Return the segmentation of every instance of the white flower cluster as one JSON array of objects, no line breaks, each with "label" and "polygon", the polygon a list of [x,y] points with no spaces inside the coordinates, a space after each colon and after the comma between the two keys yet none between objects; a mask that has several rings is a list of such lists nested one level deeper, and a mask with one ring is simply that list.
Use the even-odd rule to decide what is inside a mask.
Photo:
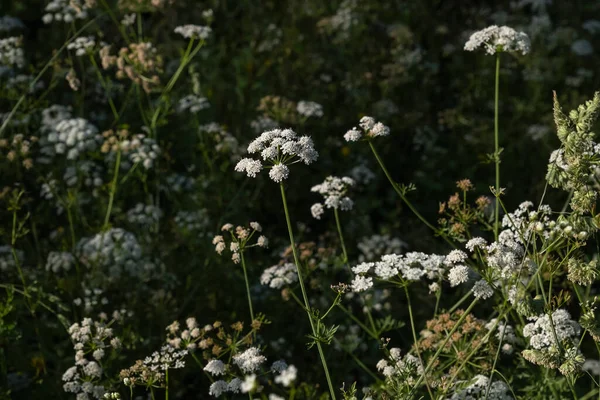
[{"label": "white flower cluster", "polygon": [[[496,332],[495,337],[503,343],[502,348],[502,352],[509,355],[513,353],[514,349],[513,345],[515,345],[519,340],[516,335],[512,326],[506,324],[501,320],[496,327]],[[497,319],[493,318],[484,326],[489,332],[496,325]]]},{"label": "white flower cluster", "polygon": [[18,18],[7,15],[0,17],[0,32],[7,32],[18,29],[23,29],[26,27],[25,26],[22,21]]},{"label": "white flower cluster", "polygon": [[64,182],[70,187],[74,187],[81,184],[88,188],[92,188],[92,195],[95,197],[98,195],[98,191],[93,189],[98,188],[103,184],[104,171],[102,167],[91,160],[81,160],[70,166],[66,167],[63,177]]},{"label": "white flower cluster", "polygon": [[349,171],[349,175],[358,183],[363,185],[367,185],[373,181],[376,177],[375,173],[370,169],[368,167],[364,162],[355,166]]},{"label": "white flower cluster", "polygon": [[418,358],[410,354],[408,354],[403,357],[401,355],[401,350],[398,348],[391,348],[389,351],[389,356],[387,360],[383,359],[378,362],[376,368],[388,379],[400,378],[407,381],[408,384],[415,383],[415,377],[423,374],[424,369]]},{"label": "white flower cluster", "polygon": [[314,117],[319,118],[323,116],[323,109],[321,105],[315,102],[309,101],[299,101],[297,104],[296,110],[298,113],[300,115],[307,118]]},{"label": "white flower cluster", "polygon": [[153,205],[141,203],[137,203],[135,207],[127,211],[127,221],[132,224],[137,225],[144,227],[150,227],[156,224],[162,216],[162,210],[159,208]]},{"label": "white flower cluster", "polygon": [[390,129],[382,123],[377,121],[373,118],[368,116],[363,116],[359,122],[359,125],[362,131],[355,127],[350,130],[344,135],[344,139],[348,142],[354,142],[358,141],[364,137],[369,139],[374,137],[387,136],[390,134]]},{"label": "white flower cluster", "polygon": [[[261,232],[263,227],[257,222],[250,222],[250,228],[240,226],[234,227],[232,224],[228,223],[222,226],[221,231],[229,233],[232,240],[230,243],[229,249],[232,253],[232,261],[237,264],[241,261],[240,253],[246,249],[252,247],[257,246],[265,248],[268,247],[268,239],[263,235],[259,236],[255,244],[249,245],[248,241],[254,236],[256,232]],[[217,235],[212,239],[212,244],[215,245],[215,250],[220,256],[226,247],[224,236],[220,235]]]},{"label": "white flower cluster", "polygon": [[372,277],[364,276],[372,270],[377,278],[385,280],[398,276],[407,281],[417,281],[424,277],[431,280],[439,280],[444,270],[444,261],[446,257],[439,255],[430,255],[419,252],[410,252],[403,255],[391,254],[382,256],[380,261],[376,262],[364,262],[353,267],[352,270],[356,275],[351,284],[352,291],[359,292],[369,289],[373,284]]},{"label": "white flower cluster", "polygon": [[376,234],[371,236],[366,236],[360,239],[357,245],[357,247],[360,252],[358,259],[359,262],[374,261],[385,254],[401,254],[408,246],[405,242],[388,234]]},{"label": "white flower cluster", "polygon": [[179,369],[184,368],[185,364],[184,358],[188,353],[188,349],[180,350],[168,344],[166,344],[158,351],[153,352],[151,356],[145,358],[143,363],[153,371],[165,371],[168,369]]},{"label": "white flower cluster", "polygon": [[266,361],[266,357],[260,354],[260,349],[256,347],[251,347],[241,353],[234,355],[232,359],[234,364],[238,366],[243,373],[250,373],[254,372]]},{"label": "white flower cluster", "polygon": [[134,235],[120,228],[114,228],[91,237],[81,239],[77,246],[77,253],[78,257],[83,264],[88,267],[95,267],[101,274],[105,274],[105,281],[111,282],[119,279],[126,274],[139,279],[145,280],[148,274],[155,269],[155,264],[146,260],[143,258],[142,249]]},{"label": "white flower cluster", "polygon": [[196,113],[209,107],[210,105],[207,98],[195,95],[196,94],[190,94],[185,96],[179,100],[176,108],[177,112],[182,113],[188,111],[192,113]]},{"label": "white flower cluster", "polygon": [[129,160],[134,164],[141,164],[147,170],[152,168],[156,159],[157,159],[161,152],[160,148],[154,139],[142,134],[137,134],[132,137],[131,140],[124,140],[121,144],[123,151],[127,152],[129,156]]},{"label": "white flower cluster", "polygon": [[485,49],[487,54],[492,55],[498,52],[519,52],[525,55],[530,51],[530,38],[523,32],[518,32],[507,26],[499,26],[493,25],[476,32],[471,35],[463,48],[467,51],[473,51],[481,47]]},{"label": "white flower cluster", "polygon": [[235,393],[239,393],[242,382],[239,378],[233,378],[231,381],[227,382],[223,380],[219,380],[212,383],[209,388],[209,395],[216,397],[218,397],[222,394],[228,392]]},{"label": "white flower cluster", "polygon": [[96,288],[91,289],[87,288],[84,288],[84,293],[83,298],[78,297],[73,300],[73,304],[77,306],[83,306],[84,312],[88,314],[95,310],[95,307],[99,305],[104,306],[109,304],[109,301],[107,297],[103,296],[103,290]]},{"label": "white flower cluster", "polygon": [[[40,152],[42,155],[38,160],[40,163],[47,164],[51,163],[54,157],[58,155],[66,154],[67,159],[74,160],[87,151],[93,151],[97,149],[102,141],[102,137],[95,126],[85,119],[81,118],[68,118],[60,121],[46,134],[40,138]],[[43,130],[47,127],[43,124]]]},{"label": "white flower cluster", "polygon": [[187,25],[179,26],[175,28],[174,32],[188,39],[193,39],[191,38],[205,40],[210,36],[212,30],[209,26],[201,26],[189,24]]},{"label": "white flower cluster", "polygon": [[209,373],[214,376],[222,375],[226,374],[225,373],[226,366],[221,360],[215,359],[209,361],[203,369],[205,371]]},{"label": "white flower cluster", "polygon": [[583,240],[588,237],[588,232],[576,230],[566,220],[558,222],[552,219],[552,210],[550,206],[546,205],[540,205],[537,210],[534,210],[534,203],[527,201],[520,204],[515,211],[504,216],[502,222],[502,226],[511,230],[514,234],[515,240],[522,244],[526,243],[532,239],[533,235],[537,235],[546,240],[553,240],[561,236],[566,238]]},{"label": "white flower cluster", "polygon": [[279,374],[274,379],[275,383],[281,384],[285,387],[289,387],[292,383],[292,382],[296,380],[297,376],[297,368],[293,365],[289,365],[283,369],[279,370]]},{"label": "white flower cluster", "polygon": [[95,39],[92,35],[87,37],[79,37],[67,45],[67,49],[71,50],[75,50],[75,56],[83,56],[91,52],[96,44]]},{"label": "white flower cluster", "polygon": [[[328,176],[323,183],[316,185],[311,188],[311,192],[316,192],[322,195],[325,199],[324,204],[327,208],[339,209],[344,211],[351,210],[353,206],[353,202],[347,195],[348,190],[355,184],[354,180],[348,177],[338,178],[340,177]],[[311,212],[314,218],[320,219],[324,211],[322,203],[316,203],[311,208]]]},{"label": "white flower cluster", "polygon": [[200,235],[206,236],[210,222],[207,210],[205,209],[201,209],[196,211],[188,211],[182,210],[177,213],[174,218],[175,226],[185,234],[192,235]]},{"label": "white flower cluster", "polygon": [[552,313],[551,320],[549,315],[545,314],[535,317],[529,317],[533,322],[524,326],[523,331],[523,336],[529,339],[529,343],[532,348],[538,350],[546,350],[552,347],[556,348],[561,344],[567,342],[574,346],[578,344],[581,327],[576,321],[572,320],[567,310],[559,309]]},{"label": "white flower cluster", "polygon": [[[112,328],[107,327],[103,322],[94,322],[89,318],[85,318],[82,322],[73,324],[68,330],[72,341],[75,352],[75,365],[66,370],[62,377],[63,383],[63,390],[68,393],[72,393],[77,394],[77,399],[90,399],[88,398],[102,399],[106,389],[100,383],[103,372],[101,365],[101,361],[105,356],[105,352],[110,349],[119,348],[121,344],[120,340],[113,336]],[[88,359],[85,355],[91,355],[93,359]]]},{"label": "white flower cluster", "polygon": [[260,116],[255,120],[254,120],[249,124],[254,131],[256,133],[272,130],[278,128],[278,123],[270,117],[262,115],[264,116]]},{"label": "white flower cluster", "polygon": [[509,387],[504,381],[493,381],[490,386],[489,382],[489,378],[483,375],[476,375],[468,384],[465,388],[465,382],[457,382],[455,390],[452,396],[447,399],[450,400],[477,400],[481,399],[494,400],[513,400]]},{"label": "white flower cluster", "polygon": [[24,50],[21,48],[22,42],[22,37],[8,37],[10,38],[0,39],[0,65],[12,66],[16,66],[22,68],[25,64]]},{"label": "white flower cluster", "polygon": [[[250,143],[247,150],[249,154],[260,153],[262,160],[271,163],[272,165],[269,175],[272,180],[279,183],[288,177],[289,173],[288,165],[298,161],[301,161],[308,165],[313,162],[318,158],[318,154],[314,147],[312,139],[308,136],[303,136],[299,137],[295,132],[290,129],[275,129],[273,130],[264,132],[256,139]],[[239,161],[235,167],[236,172],[244,172],[250,177],[255,177],[263,169],[263,165],[261,161],[250,158],[244,158]]]},{"label": "white flower cluster", "polygon": [[276,289],[280,289],[285,286],[298,281],[298,277],[296,268],[293,263],[286,263],[282,264],[278,264],[265,269],[260,278],[261,285],[267,285],[272,288]]},{"label": "white flower cluster", "polygon": [[460,284],[467,282],[469,278],[469,269],[464,263],[465,260],[467,260],[468,256],[466,253],[460,250],[453,250],[445,257],[444,264],[450,268],[448,275],[448,279],[452,287],[458,286]]},{"label": "white flower cluster", "polygon": [[46,265],[46,271],[51,271],[54,273],[58,273],[62,271],[69,271],[76,262],[75,257],[71,253],[67,252],[57,252],[53,251],[48,254]]},{"label": "white flower cluster", "polygon": [[195,186],[195,182],[193,178],[182,174],[173,173],[167,176],[165,180],[166,184],[162,189],[168,193],[173,193],[180,194],[184,192],[188,192],[193,190]]},{"label": "white flower cluster", "polygon": [[88,17],[88,11],[91,7],[92,2],[85,1],[82,5],[78,0],[51,0],[45,8],[44,10],[46,13],[42,18],[42,20],[46,25],[54,21],[62,21],[66,23],[70,23],[77,19],[84,19]]}]

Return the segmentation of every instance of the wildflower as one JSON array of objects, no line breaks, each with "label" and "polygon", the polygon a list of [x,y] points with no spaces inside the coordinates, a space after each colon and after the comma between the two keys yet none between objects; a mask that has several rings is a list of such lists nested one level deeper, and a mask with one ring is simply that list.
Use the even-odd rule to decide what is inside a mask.
[{"label": "wildflower", "polygon": [[95,39],[92,35],[87,37],[79,37],[67,45],[67,49],[71,50],[75,50],[75,55],[79,57],[88,54],[95,45],[96,44]]},{"label": "wildflower", "polygon": [[[289,176],[289,165],[297,161],[301,161],[307,164],[314,162],[318,157],[311,138],[307,136],[298,137],[296,133],[290,129],[275,129],[273,130],[264,132],[256,139],[249,144],[247,151],[251,154],[260,153],[262,160],[271,163],[272,165],[269,175],[275,182],[280,183]],[[261,161],[250,158],[244,158],[238,162],[234,169],[238,172],[244,172],[250,177],[255,177],[262,170],[263,166]]]},{"label": "wildflower", "polygon": [[530,51],[530,41],[528,36],[523,32],[517,32],[512,28],[505,26],[500,27],[493,25],[476,32],[471,35],[463,48],[467,51],[473,51],[480,47],[485,48],[487,54],[492,55],[498,52],[520,52],[524,55]]},{"label": "wildflower", "polygon": [[322,204],[320,203],[316,203],[311,206],[311,213],[314,218],[319,220],[324,213],[324,208]]},{"label": "wildflower", "polygon": [[465,246],[469,251],[474,252],[476,248],[482,248],[487,245],[487,244],[486,240],[480,237],[474,237],[467,242]]},{"label": "wildflower", "polygon": [[474,294],[475,298],[482,299],[484,300],[489,298],[493,296],[493,290],[490,286],[486,281],[482,279],[476,282],[473,287],[472,290]]},{"label": "wildflower", "polygon": [[448,274],[448,279],[452,287],[454,287],[462,283],[467,282],[468,278],[468,274],[469,270],[467,266],[458,264],[453,267]]},{"label": "wildflower", "polygon": [[196,113],[209,107],[210,107],[207,98],[198,96],[194,94],[190,94],[180,99],[176,108],[177,112],[182,113],[188,111],[192,113]]},{"label": "wildflower", "polygon": [[[320,194],[324,197],[324,203],[327,208],[339,209],[344,211],[351,210],[353,206],[353,202],[347,195],[348,190],[355,184],[354,180],[348,177],[343,177],[341,178],[333,176],[328,176],[323,183],[316,185],[311,188],[311,192],[316,192]],[[313,216],[318,215],[320,219],[318,205]]]},{"label": "wildflower", "polygon": [[355,127],[348,131],[345,133],[344,138],[347,142],[354,142],[360,140],[362,137],[362,132],[355,128]]},{"label": "wildflower", "polygon": [[467,259],[468,257],[466,253],[460,250],[452,250],[446,257],[445,261],[444,259],[444,264],[449,266],[452,265],[456,264],[461,263]]},{"label": "wildflower", "polygon": [[367,290],[373,286],[373,281],[371,277],[366,277],[358,275],[353,280],[351,284],[351,287],[354,292],[360,292],[365,291]]},{"label": "wildflower", "polygon": [[191,38],[205,40],[211,35],[212,29],[206,26],[201,26],[188,24],[188,25],[179,26],[175,28],[174,32],[188,39],[193,39]]},{"label": "wildflower", "polygon": [[309,101],[299,101],[296,109],[299,114],[307,118],[312,117],[323,117],[323,109],[321,105],[315,102]]},{"label": "wildflower", "polygon": [[261,235],[257,240],[257,245],[260,247],[264,247],[264,248],[268,247],[268,239],[263,235]]},{"label": "wildflower", "polygon": [[260,280],[261,284],[266,285],[272,288],[279,289],[286,285],[297,281],[298,277],[296,269],[294,264],[290,263],[286,263],[281,265],[279,264],[265,269],[261,276]]},{"label": "wildflower", "polygon": [[225,364],[220,360],[212,360],[207,363],[203,370],[213,375],[213,376],[222,375],[225,373]]},{"label": "wildflower", "polygon": [[274,372],[280,373],[284,371],[288,366],[286,362],[282,360],[278,360],[273,363],[271,367],[271,371]]},{"label": "wildflower", "polygon": [[216,396],[214,397],[219,397],[222,393],[227,392],[228,388],[228,383],[222,380],[221,380],[213,382],[210,386],[209,391],[209,395]]},{"label": "wildflower", "polygon": [[233,356],[233,363],[237,365],[244,373],[250,373],[256,371],[260,366],[260,365],[266,361],[266,357],[262,356],[259,349],[255,347],[250,347],[242,353],[239,353]]},{"label": "wildflower", "polygon": [[256,377],[255,373],[250,375],[246,376],[244,380],[240,385],[240,389],[242,393],[246,393],[250,392],[255,388],[256,384]]},{"label": "wildflower", "polygon": [[279,375],[275,377],[274,381],[281,384],[285,387],[288,387],[295,379],[296,381],[297,373],[297,368],[293,365],[291,365],[282,371],[281,371]]}]

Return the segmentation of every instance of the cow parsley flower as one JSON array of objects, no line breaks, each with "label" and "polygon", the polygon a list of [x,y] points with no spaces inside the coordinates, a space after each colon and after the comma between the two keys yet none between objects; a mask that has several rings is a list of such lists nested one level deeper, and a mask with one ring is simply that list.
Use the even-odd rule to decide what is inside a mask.
[{"label": "cow parsley flower", "polygon": [[459,284],[464,283],[468,281],[469,270],[467,266],[463,265],[456,265],[449,271],[448,275],[448,279],[452,287],[458,286]]},{"label": "cow parsley flower", "polygon": [[351,284],[351,287],[354,292],[360,292],[365,291],[372,287],[373,285],[373,281],[372,277],[368,277],[357,275],[353,280]]},{"label": "cow parsley flower", "polygon": [[185,38],[190,39],[192,38],[206,40],[210,35],[213,30],[209,27],[205,26],[201,26],[188,24],[188,25],[179,26],[175,28],[174,32],[181,35]]},{"label": "cow parsley flower", "polygon": [[202,369],[205,371],[213,375],[213,376],[222,375],[225,373],[225,364],[220,360],[212,359],[214,360],[209,361],[205,367]]},{"label": "cow parsley flower", "polygon": [[474,285],[472,289],[475,298],[484,300],[489,298],[493,296],[493,292],[494,293],[492,288],[484,279],[477,281]]},{"label": "cow parsley flower", "polygon": [[313,217],[314,218],[319,220],[322,216],[324,213],[324,208],[322,204],[320,203],[316,203],[311,206],[311,213]]},{"label": "cow parsley flower", "polygon": [[344,135],[344,139],[348,142],[358,141],[364,137],[368,139],[381,136],[388,136],[390,132],[390,128],[380,122],[376,122],[376,121],[373,117],[363,116],[359,122],[359,126],[362,128],[363,132],[360,131],[355,127],[350,130]]},{"label": "cow parsley flower", "polygon": [[471,35],[463,48],[467,51],[473,51],[481,47],[485,49],[487,54],[493,55],[499,52],[519,52],[525,55],[530,51],[530,40],[527,34],[523,32],[519,32],[507,26],[500,26],[493,25],[476,32]]},{"label": "cow parsley flower", "polygon": [[0,65],[15,66],[20,68],[24,66],[25,62],[24,52],[22,48],[22,37],[8,37],[10,38],[0,39]]},{"label": "cow parsley flower", "polygon": [[295,265],[291,263],[286,263],[284,264],[278,264],[265,269],[261,276],[260,281],[262,285],[267,285],[272,288],[279,289],[286,285],[297,281],[298,279],[297,271]]},{"label": "cow parsley flower", "polygon": [[262,161],[251,158],[245,158],[239,161],[235,167],[236,172],[244,172],[250,177],[255,177],[263,168],[263,162],[271,164],[269,175],[273,181],[280,183],[289,176],[289,170],[288,166],[299,161],[303,162],[308,165],[313,162],[318,158],[318,154],[314,147],[312,139],[307,136],[298,137],[296,133],[290,129],[274,129],[263,133],[249,144],[247,150],[249,154],[253,154],[260,153],[260,157]]},{"label": "cow parsley flower", "polygon": [[[353,202],[347,195],[348,190],[355,184],[354,180],[348,177],[338,178],[340,177],[328,176],[323,183],[316,185],[311,188],[312,192],[320,193],[325,199],[324,203],[327,208],[339,209],[344,211],[351,210],[353,206]],[[323,207],[319,203],[317,203],[311,207],[311,212],[316,219],[320,219]]]},{"label": "cow parsley flower", "polygon": [[233,363],[239,367],[243,373],[250,373],[256,371],[260,366],[260,365],[266,361],[266,357],[260,354],[260,350],[256,347],[250,347],[242,353],[239,353],[233,356]]},{"label": "cow parsley flower", "polygon": [[287,368],[280,372],[280,374],[274,378],[275,383],[279,383],[286,387],[290,386],[291,383],[296,380],[297,374],[297,368],[293,365],[289,365]]},{"label": "cow parsley flower", "polygon": [[79,57],[87,54],[92,51],[96,43],[94,36],[90,36],[86,37],[79,37],[67,45],[67,49],[71,50],[75,50],[75,55]]},{"label": "cow parsley flower", "polygon": [[302,116],[309,118],[310,117],[323,117],[323,109],[321,105],[315,102],[309,101],[299,101],[296,109],[298,113]]}]

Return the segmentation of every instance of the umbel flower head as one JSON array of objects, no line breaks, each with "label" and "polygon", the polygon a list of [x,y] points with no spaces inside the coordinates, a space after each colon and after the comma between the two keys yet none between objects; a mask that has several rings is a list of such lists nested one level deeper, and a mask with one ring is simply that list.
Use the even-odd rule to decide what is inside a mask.
[{"label": "umbel flower head", "polygon": [[367,116],[363,116],[359,122],[359,125],[362,131],[355,127],[350,130],[344,135],[344,139],[348,142],[353,142],[358,141],[365,137],[368,139],[375,137],[382,136],[388,136],[390,132],[390,128],[380,122],[376,122],[374,118]]},{"label": "umbel flower head", "polygon": [[[325,199],[324,203],[327,208],[341,209],[342,211],[351,210],[353,206],[353,202],[347,195],[348,190],[355,184],[354,180],[348,177],[342,177],[328,176],[324,182],[311,188],[312,192],[320,193]],[[311,211],[314,218],[320,219],[324,211],[322,203],[316,203],[311,207]]]},{"label": "umbel flower head", "polygon": [[530,51],[530,40],[527,34],[523,32],[519,32],[507,26],[499,26],[493,25],[472,34],[464,46],[464,50],[469,51],[473,51],[480,47],[485,49],[487,54],[492,55],[498,52],[519,52],[525,55]]},{"label": "umbel flower head", "polygon": [[244,158],[238,162],[234,169],[238,172],[244,172],[250,177],[255,177],[263,168],[263,161],[267,163],[271,164],[269,175],[272,180],[279,183],[288,177],[289,173],[289,165],[298,162],[303,162],[307,165],[315,161],[318,157],[318,153],[314,148],[313,140],[308,136],[298,136],[292,129],[275,129],[264,132],[256,139],[249,144],[247,151],[250,154],[260,153],[262,161],[251,158]]}]

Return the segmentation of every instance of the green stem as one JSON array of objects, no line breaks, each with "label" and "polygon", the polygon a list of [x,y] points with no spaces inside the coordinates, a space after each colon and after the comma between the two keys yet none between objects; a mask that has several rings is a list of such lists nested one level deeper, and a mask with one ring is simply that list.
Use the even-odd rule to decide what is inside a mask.
[{"label": "green stem", "polygon": [[495,239],[497,242],[499,227],[499,198],[498,198],[500,191],[500,165],[499,142],[499,87],[500,65],[500,52],[496,52],[495,90],[494,115],[494,142],[495,148],[494,152],[495,170],[495,218],[494,233]]},{"label": "green stem", "polygon": [[165,372],[165,400],[168,400],[169,398],[169,372],[168,374],[169,369],[167,368]]},{"label": "green stem", "polygon": [[439,230],[425,219],[412,204],[401,190],[398,185],[392,178],[379,155],[373,144],[371,140],[367,141],[376,159],[386,176],[393,188],[403,201],[418,219],[422,221],[425,225],[436,233],[440,235],[443,239],[453,247],[456,247],[454,243],[441,231]]},{"label": "green stem", "polygon": [[117,183],[119,172],[121,157],[121,151],[120,148],[117,152],[117,156],[115,164],[115,169],[110,192],[109,198],[109,202],[106,213],[103,226],[103,230],[107,228],[109,223],[110,216],[117,187]]},{"label": "green stem", "polygon": [[295,263],[297,270],[299,282],[303,297],[305,307],[310,324],[313,336],[317,338],[316,343],[327,381],[330,393],[333,400],[336,400],[335,392],[331,380],[329,372],[321,344],[318,340],[318,337],[310,311],[310,306],[303,281],[301,269],[296,247],[286,199],[285,190],[283,183],[280,183],[281,194],[289,236]]},{"label": "green stem", "polygon": [[245,260],[243,251],[240,251],[241,260],[244,276],[249,307],[251,319],[251,324],[254,320],[254,316],[252,303],[250,289]]}]

